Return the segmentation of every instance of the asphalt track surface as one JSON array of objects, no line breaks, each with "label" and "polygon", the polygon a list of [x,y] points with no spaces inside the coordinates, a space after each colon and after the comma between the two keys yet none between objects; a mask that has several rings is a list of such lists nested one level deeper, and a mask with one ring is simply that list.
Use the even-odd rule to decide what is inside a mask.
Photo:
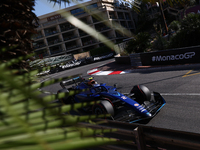
[{"label": "asphalt track surface", "polygon": [[[157,68],[143,69],[138,70],[131,73],[115,75],[101,76],[94,76],[94,79],[99,83],[107,83],[107,85],[113,85],[117,82],[118,91],[124,93],[128,93],[134,85],[141,84],[146,86],[152,91],[160,92],[166,101],[166,104],[156,116],[145,125],[151,126],[170,129],[184,131],[189,132],[200,133],[200,78],[200,65],[189,65],[187,66],[182,66]],[[78,74],[82,74],[82,76],[86,78],[91,77],[87,73],[87,71],[98,66],[105,64],[114,60],[109,58],[109,60],[98,62],[80,67],[75,68],[57,73],[51,75],[43,78],[42,82],[48,80],[52,78],[59,78],[73,75]],[[56,84],[46,87],[42,90],[53,93],[57,93],[57,90],[61,88],[58,82]]]}]

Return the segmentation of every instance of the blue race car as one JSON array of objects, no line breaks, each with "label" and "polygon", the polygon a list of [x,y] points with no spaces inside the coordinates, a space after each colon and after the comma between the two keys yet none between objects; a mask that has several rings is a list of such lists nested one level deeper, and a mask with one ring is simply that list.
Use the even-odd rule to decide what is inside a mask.
[{"label": "blue race car", "polygon": [[[100,101],[100,103],[95,104],[91,106],[85,107],[82,109],[86,112],[96,114],[107,114],[105,113],[111,114],[111,119],[119,121],[129,122],[130,123],[137,122],[143,120],[149,119],[155,116],[159,111],[166,103],[163,97],[157,92],[153,92],[154,98],[155,99],[151,99],[151,93],[147,87],[143,85],[136,85],[131,89],[129,94],[122,94],[117,91],[116,85],[112,86],[107,86],[105,83],[101,84],[97,84],[91,77],[87,80],[81,77],[78,77],[65,81],[60,82],[60,84],[63,89],[59,90],[58,93],[64,92],[75,91],[80,91],[86,89],[85,91],[77,94],[60,99],[58,100],[64,104],[68,104],[84,102],[96,101]],[[69,88],[65,88],[70,85],[72,84],[76,84]]]}]

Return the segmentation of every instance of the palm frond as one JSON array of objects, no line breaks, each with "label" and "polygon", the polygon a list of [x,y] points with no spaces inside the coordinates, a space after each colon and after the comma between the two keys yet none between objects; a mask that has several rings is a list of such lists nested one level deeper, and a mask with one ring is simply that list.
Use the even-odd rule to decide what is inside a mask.
[{"label": "palm frond", "polygon": [[[79,125],[79,122],[88,122],[98,117],[104,117],[110,115],[102,115],[98,116],[94,115],[86,116],[72,115],[69,113],[71,110],[76,111],[76,110],[85,106],[91,105],[98,102],[83,103],[79,103],[71,105],[64,105],[57,103],[52,103],[53,100],[64,97],[68,95],[72,95],[77,93],[61,93],[57,95],[49,95],[41,97],[41,92],[36,89],[41,88],[63,80],[63,78],[57,79],[52,80],[41,83],[33,83],[32,80],[37,71],[33,71],[20,75],[13,74],[13,70],[8,69],[7,67],[18,60],[14,59],[6,64],[0,64],[0,70],[2,73],[0,77],[1,90],[0,113],[1,120],[0,123],[0,149],[14,149],[18,150],[33,149],[64,149],[78,149],[95,146],[102,145],[116,141],[116,139],[100,138],[96,138],[96,135],[108,132],[111,132],[111,130],[106,130],[92,129]],[[70,78],[69,76],[64,79]]]}]

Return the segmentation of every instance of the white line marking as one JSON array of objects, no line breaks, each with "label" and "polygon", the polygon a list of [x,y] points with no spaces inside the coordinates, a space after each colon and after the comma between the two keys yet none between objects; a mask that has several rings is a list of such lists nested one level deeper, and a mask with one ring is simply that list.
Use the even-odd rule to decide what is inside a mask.
[{"label": "white line marking", "polygon": [[[200,96],[200,93],[160,93],[160,95],[171,96]],[[128,93],[121,93],[124,94],[130,94]],[[153,95],[153,94],[154,93],[150,94]]]},{"label": "white line marking", "polygon": [[88,74],[99,70],[97,69],[94,69],[87,71]]},{"label": "white line marking", "polygon": [[200,93],[159,93],[162,95],[168,95],[171,96],[169,95],[180,96],[200,96]]}]

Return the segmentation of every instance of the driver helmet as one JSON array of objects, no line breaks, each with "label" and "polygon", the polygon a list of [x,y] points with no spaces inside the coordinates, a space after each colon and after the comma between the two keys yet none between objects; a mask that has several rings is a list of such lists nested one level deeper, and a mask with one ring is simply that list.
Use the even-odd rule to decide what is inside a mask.
[{"label": "driver helmet", "polygon": [[92,86],[96,83],[95,80],[91,79],[88,81],[88,85],[91,86]]}]

